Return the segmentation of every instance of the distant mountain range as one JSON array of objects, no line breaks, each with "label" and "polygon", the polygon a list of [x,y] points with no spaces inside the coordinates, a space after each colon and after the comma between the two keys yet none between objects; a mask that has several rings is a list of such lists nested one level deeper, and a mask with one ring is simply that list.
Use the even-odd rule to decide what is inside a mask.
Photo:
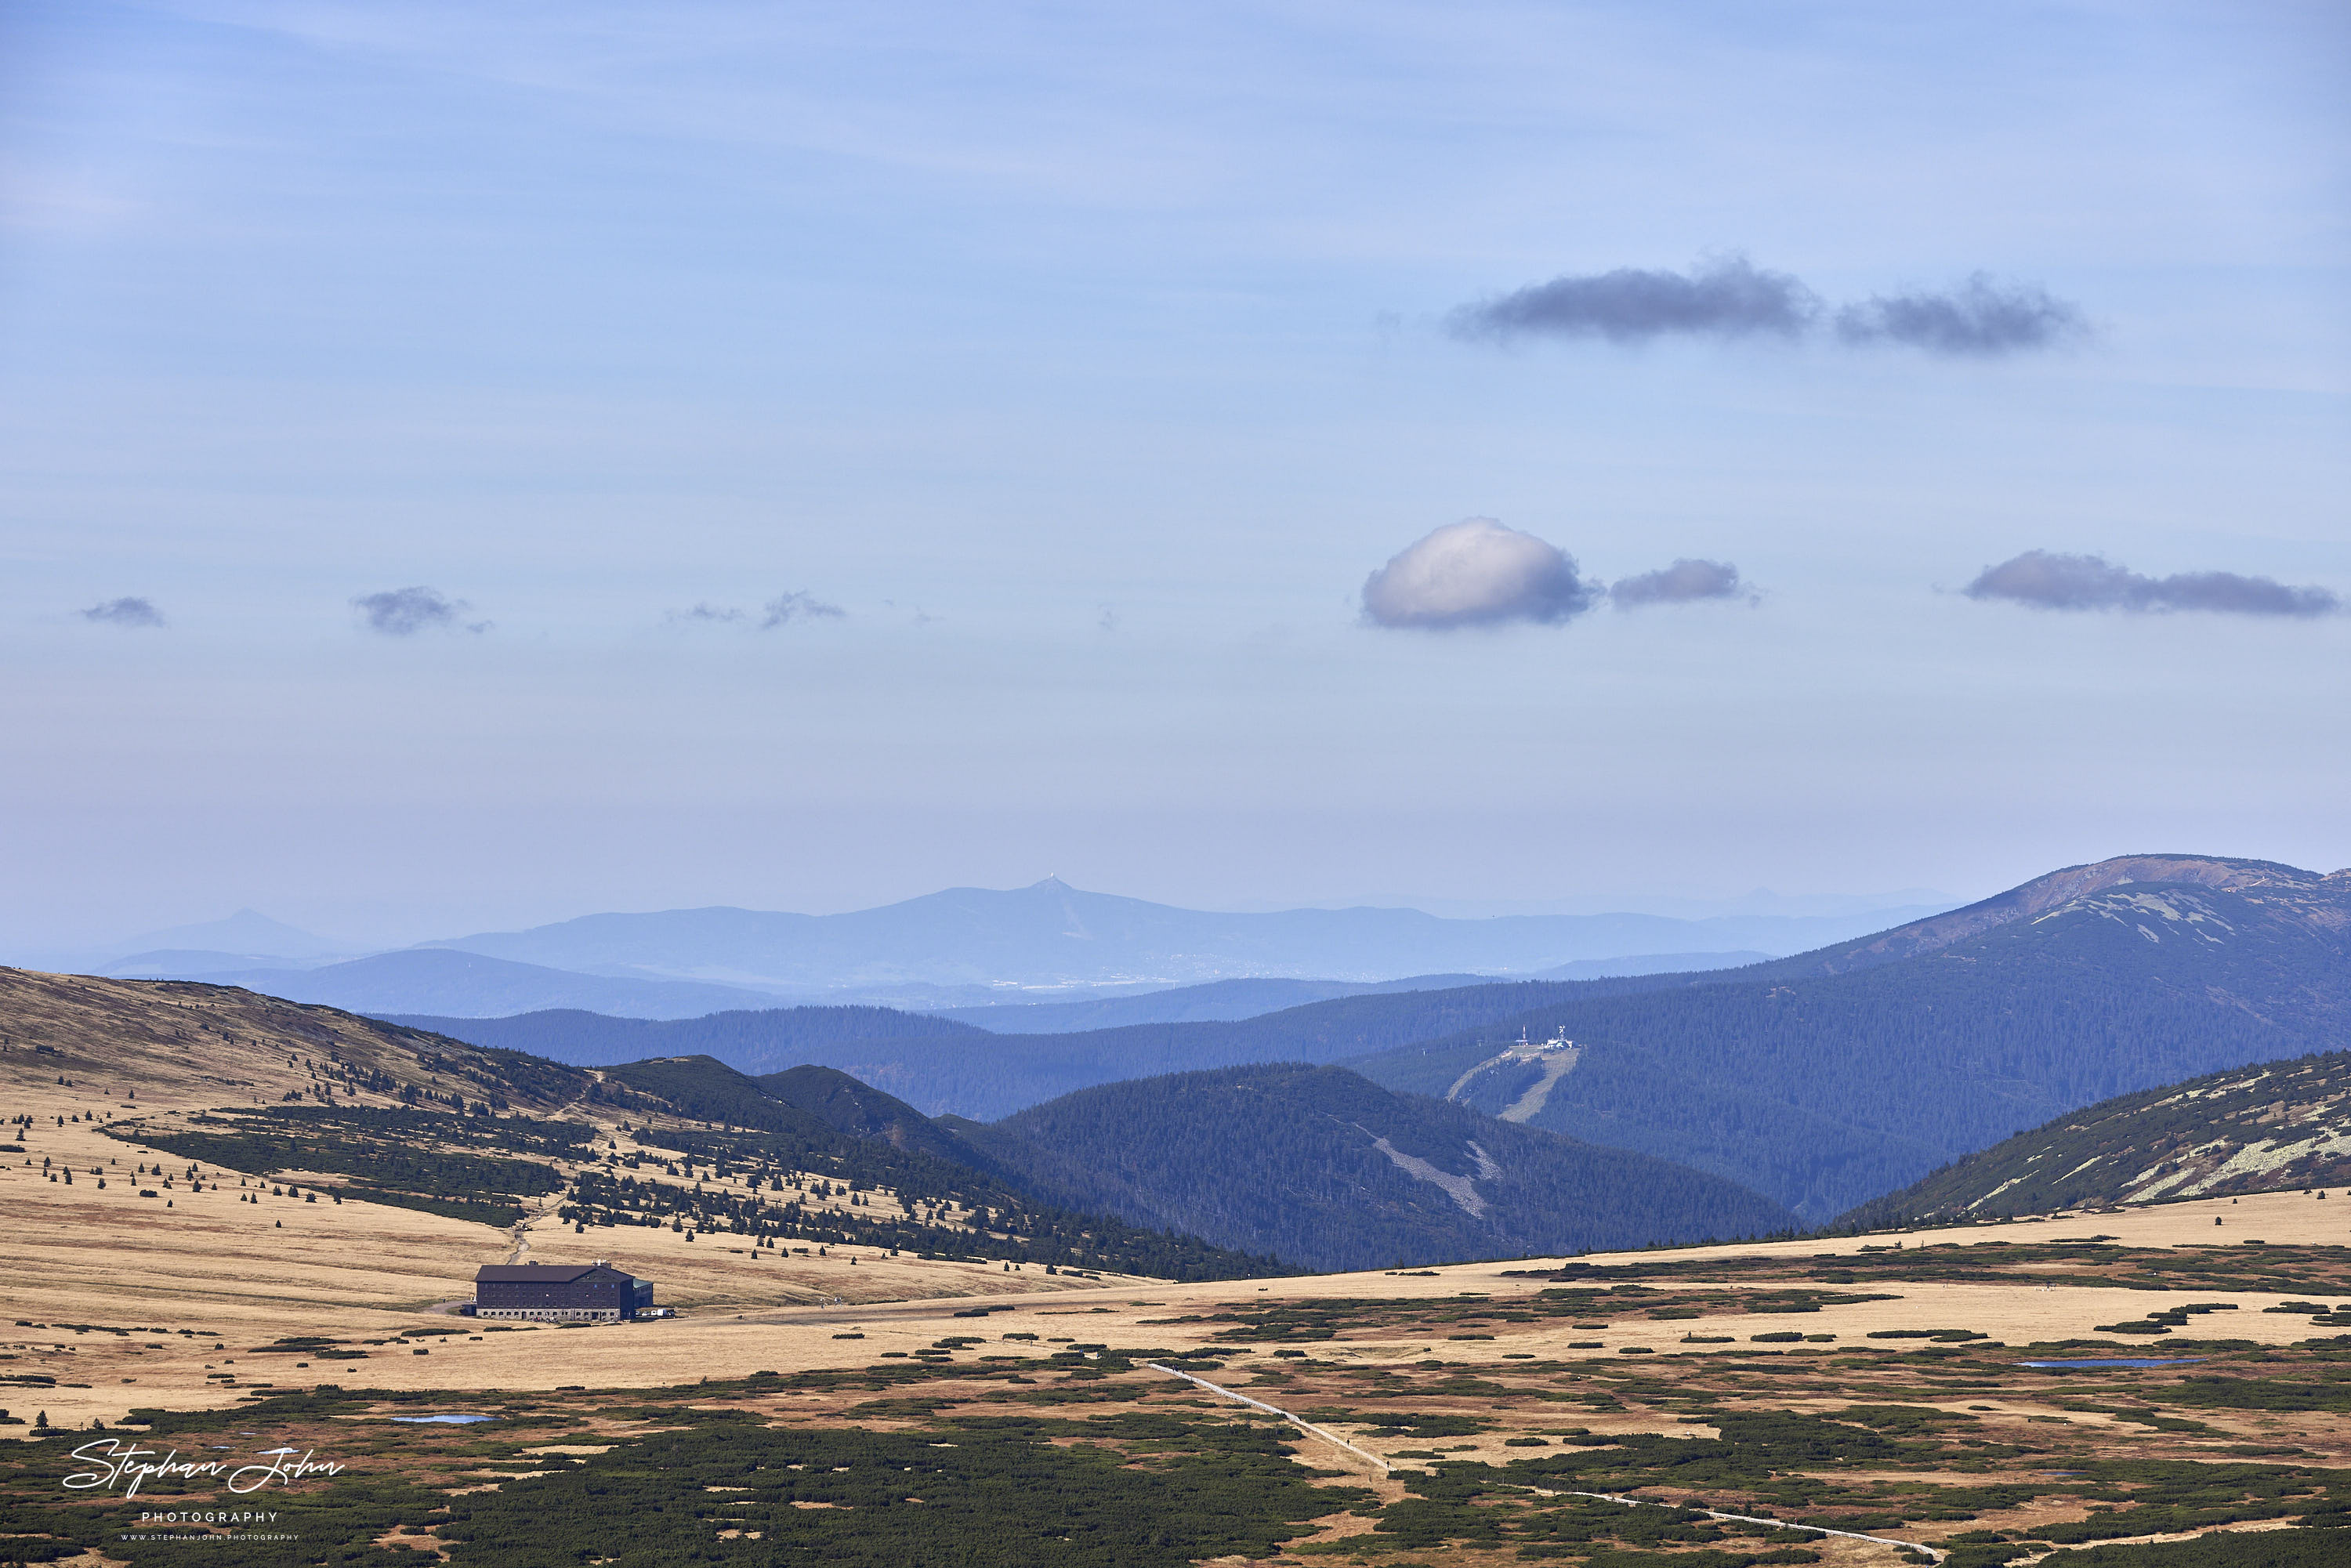
[{"label": "distant mountain range", "polygon": [[[919,1009],[1000,1034],[1075,1032],[1144,1023],[1238,1020],[1319,1001],[1355,996],[1458,988],[1481,984],[1486,977],[1466,974],[1421,976],[1384,982],[1360,983],[1315,979],[1268,978],[1232,979],[1092,1000]],[[1692,972],[1744,966],[1766,960],[1771,956],[1758,952],[1654,955],[1609,959],[1578,960],[1528,977],[1532,979],[1568,980]]]},{"label": "distant mountain range", "polygon": [[148,932],[110,951],[113,954],[167,951],[185,951],[250,958],[313,959],[351,955],[351,948],[245,907],[223,919]]},{"label": "distant mountain range", "polygon": [[[1237,1019],[1308,1001],[1387,988],[1433,988],[1493,975],[1562,979],[1730,967],[1865,933],[1922,909],[1826,915],[1750,915],[1694,920],[1635,914],[1447,919],[1407,909],[1314,909],[1220,915],[1079,891],[1050,880],[1017,891],[956,889],[873,910],[820,916],[723,908],[590,916],[528,931],[478,935],[340,961],[329,943],[246,910],[225,921],[150,934],[138,951],[109,955],[90,966],[115,977],[195,979],[370,1012],[475,1018],[580,1008],[621,1017],[673,1019],[784,1003],[876,1004],[967,1018],[1007,1006],[1061,1007],[1021,1022],[989,1021],[996,1030],[1056,1032],[1123,1023]],[[1265,984],[1147,1002],[1146,996],[1241,978]]]},{"label": "distant mountain range", "polygon": [[488,933],[424,944],[541,967],[619,977],[688,979],[806,994],[907,984],[1023,986],[1153,982],[1174,985],[1241,977],[1276,977],[1365,982],[1445,972],[1530,975],[1577,961],[1664,954],[1793,952],[1861,935],[1928,912],[1916,909],[1829,916],[1759,915],[1687,920],[1639,914],[1446,919],[1408,909],[1366,908],[1230,914],[1194,911],[1079,890],[1050,879],[1019,890],[955,889],[864,912],[817,916],[725,908],[594,915],[519,932]]},{"label": "distant mountain range", "polygon": [[[1233,1021],[1189,1021],[1026,1035],[952,1032],[948,1020],[796,1009],[665,1023],[605,1019],[404,1019],[468,1039],[581,1061],[701,1051],[757,1072],[811,1062],[840,1068],[923,1109],[990,1120],[1108,1081],[1269,1062],[1343,1063],[1388,1088],[1441,1097],[1584,1141],[1689,1164],[1751,1187],[1817,1223],[2072,1107],[2226,1067],[2351,1045],[2351,872],[2324,876],[2266,862],[2133,856],[2055,873],[1980,904],[1787,959],[1730,970],[1568,983],[1517,982],[1342,998]],[[1557,1062],[1505,1051],[1523,1030],[1537,1043],[1561,1032],[1577,1044],[1573,1066],[1537,1083]]]}]

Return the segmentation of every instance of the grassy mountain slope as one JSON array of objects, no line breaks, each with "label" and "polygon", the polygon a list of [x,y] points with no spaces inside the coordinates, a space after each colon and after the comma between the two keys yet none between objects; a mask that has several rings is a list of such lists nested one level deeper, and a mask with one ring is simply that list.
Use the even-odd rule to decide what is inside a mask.
[{"label": "grassy mountain slope", "polygon": [[1789,1227],[1792,1216],[1755,1193],[1682,1166],[1520,1127],[1445,1102],[1393,1093],[1344,1069],[1288,1063],[1174,1075],[1093,1087],[1030,1109],[984,1130],[957,1124],[987,1152],[1062,1201],[1113,1211],[1135,1223],[1186,1229],[1243,1250],[1269,1250],[1319,1269],[1343,1270],[1753,1234]]},{"label": "grassy mountain slope", "polygon": [[845,1132],[709,1058],[672,1058],[591,1071],[321,1008],[191,982],[146,982],[0,969],[0,1085],[48,1082],[96,1090],[110,1111],[103,1131],[119,1141],[255,1176],[291,1171],[326,1196],[503,1225],[520,1218],[527,1198],[558,1204],[565,1220],[592,1228],[640,1226],[747,1238],[754,1248],[796,1241],[1183,1278],[1231,1278],[1276,1271],[1274,1263],[1039,1199],[1003,1174]]},{"label": "grassy mountain slope", "polygon": [[2043,1213],[2061,1208],[2291,1189],[2339,1187],[2351,1183],[2351,1053],[2338,1051],[2227,1071],[2095,1103],[1962,1158],[1907,1188],[1872,1200],[1843,1218],[1846,1224],[1881,1228],[1917,1220]]},{"label": "grassy mountain slope", "polygon": [[[1686,1161],[1741,1181],[1820,1221],[2074,1105],[2233,1065],[2342,1044],[2351,1015],[2351,873],[2325,877],[2259,862],[2141,859],[2063,873],[1994,901],[2002,917],[1946,941],[1954,927],[1916,938],[1903,955],[1863,963],[1851,953],[1792,959],[1700,984],[1541,1008],[1494,1029],[1377,1054],[1353,1064],[1390,1087],[1445,1094],[1522,1026],[1540,1037],[1562,1030],[1583,1048],[1577,1066],[1555,1085],[1530,1124]],[[1466,1099],[1491,1109],[1523,1088],[1524,1069],[1474,1077]],[[2184,877],[2169,883],[2126,880],[2132,871]]]}]

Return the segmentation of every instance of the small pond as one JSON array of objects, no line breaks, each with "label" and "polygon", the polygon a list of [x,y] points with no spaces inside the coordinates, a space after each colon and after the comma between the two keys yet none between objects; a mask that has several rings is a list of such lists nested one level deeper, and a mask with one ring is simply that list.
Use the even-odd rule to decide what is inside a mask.
[{"label": "small pond", "polygon": [[2202,1357],[2179,1358],[2119,1358],[2099,1359],[2039,1360],[2022,1362],[2017,1364],[2037,1368],[2149,1368],[2199,1363],[2208,1358]]},{"label": "small pond", "polygon": [[390,1416],[391,1421],[402,1424],[471,1424],[494,1421],[500,1417],[487,1415],[458,1413],[423,1416]]}]

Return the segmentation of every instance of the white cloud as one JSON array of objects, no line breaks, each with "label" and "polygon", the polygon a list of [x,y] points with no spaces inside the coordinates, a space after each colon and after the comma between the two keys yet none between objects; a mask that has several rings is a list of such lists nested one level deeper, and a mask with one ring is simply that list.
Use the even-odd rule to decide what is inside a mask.
[{"label": "white cloud", "polygon": [[1364,617],[1384,627],[1438,630],[1522,621],[1555,624],[1592,608],[1597,591],[1580,578],[1575,561],[1557,547],[1486,517],[1472,517],[1437,528],[1401,551],[1365,580],[1362,595]]}]

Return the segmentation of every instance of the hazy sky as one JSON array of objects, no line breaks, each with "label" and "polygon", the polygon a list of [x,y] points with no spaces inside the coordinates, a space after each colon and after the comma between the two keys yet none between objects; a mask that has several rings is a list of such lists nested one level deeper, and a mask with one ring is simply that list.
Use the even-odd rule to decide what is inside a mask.
[{"label": "hazy sky", "polygon": [[1483,899],[1933,886],[1972,896],[2063,863],[2143,850],[2351,863],[2351,531],[2346,510],[2351,15],[2337,4],[1198,4],[1186,6],[0,0],[0,345],[3,941],[67,943],[255,906],[377,941],[622,909],[719,903],[818,911],[1039,877],[1208,907],[1372,895]]}]

